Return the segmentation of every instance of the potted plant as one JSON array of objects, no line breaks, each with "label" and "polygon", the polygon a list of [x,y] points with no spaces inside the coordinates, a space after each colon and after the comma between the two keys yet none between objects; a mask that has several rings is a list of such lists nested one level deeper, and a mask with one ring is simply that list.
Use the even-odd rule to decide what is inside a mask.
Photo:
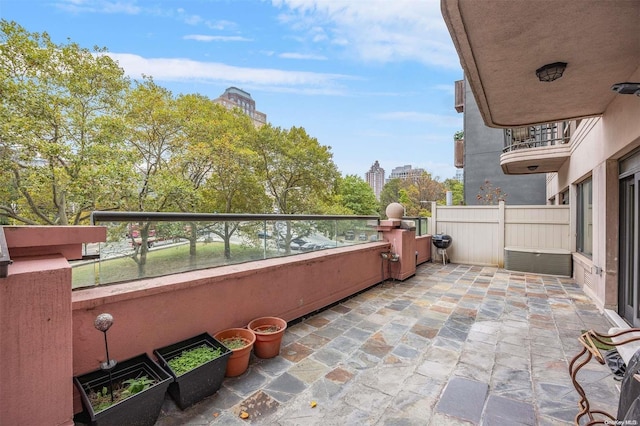
[{"label": "potted plant", "polygon": [[[100,370],[74,377],[74,382],[80,393],[84,409],[77,417],[78,421],[94,426],[132,424],[153,426],[158,419],[167,389],[172,380],[171,376],[156,363],[145,353],[116,364],[110,373]],[[113,402],[110,396],[113,391]]]},{"label": "potted plant", "polygon": [[282,339],[287,326],[287,322],[280,318],[276,317],[262,317],[253,320],[248,324],[248,328],[254,332],[256,336],[256,341],[254,345],[254,352],[257,357],[262,358],[272,358],[279,355]]},{"label": "potted plant", "polygon": [[256,338],[256,336],[252,330],[241,328],[231,328],[219,332],[214,335],[215,338],[233,352],[229,358],[225,373],[225,377],[233,377],[238,376],[244,373],[248,367],[250,357]]},{"label": "potted plant", "polygon": [[206,332],[199,335],[153,351],[161,365],[174,377],[174,381],[169,385],[168,391],[179,407],[183,410],[208,396],[213,395],[221,386],[226,369],[228,360],[233,352]]},{"label": "potted plant", "polygon": [[130,425],[153,426],[158,419],[167,389],[172,380],[171,376],[156,363],[145,353],[121,362],[110,359],[107,341],[107,332],[113,323],[113,317],[106,312],[97,316],[93,326],[104,333],[106,356],[106,361],[101,364],[99,370],[72,378],[80,393],[84,409],[77,417],[78,421],[92,426],[115,425]]}]

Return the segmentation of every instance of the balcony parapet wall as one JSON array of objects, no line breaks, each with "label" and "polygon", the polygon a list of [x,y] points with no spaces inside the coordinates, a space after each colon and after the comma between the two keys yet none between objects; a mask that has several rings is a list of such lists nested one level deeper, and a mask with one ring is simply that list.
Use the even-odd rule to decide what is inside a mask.
[{"label": "balcony parapet wall", "polygon": [[0,279],[0,390],[0,425],[73,425],[73,393],[72,374],[73,370],[72,347],[71,268],[67,260],[82,257],[82,243],[102,241],[106,238],[106,230],[102,227],[4,227],[7,247],[13,261],[7,268],[7,277]]}]

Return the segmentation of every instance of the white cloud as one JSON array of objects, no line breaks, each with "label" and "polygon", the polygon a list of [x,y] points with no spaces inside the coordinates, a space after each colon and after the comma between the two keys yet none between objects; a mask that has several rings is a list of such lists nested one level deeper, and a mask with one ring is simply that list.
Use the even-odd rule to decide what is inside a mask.
[{"label": "white cloud", "polygon": [[365,61],[388,62],[409,60],[453,69],[460,67],[458,57],[442,17],[438,0],[372,0],[364,1],[342,0],[272,0],[273,5],[282,9],[280,22],[298,31],[306,31],[310,40],[317,39],[319,27],[330,39],[330,44],[347,46],[351,55],[356,56]]},{"label": "white cloud", "polygon": [[197,80],[201,82],[243,84],[254,87],[260,87],[265,90],[285,92],[313,94],[327,94],[338,95],[343,93],[342,81],[355,79],[354,77],[340,74],[332,74],[298,71],[289,71],[265,68],[249,68],[239,67],[213,62],[204,62],[181,58],[145,58],[138,55],[123,53],[106,53],[118,62],[128,75],[134,78],[138,78],[142,75],[150,75],[157,81],[169,81],[180,82]]},{"label": "white cloud", "polygon": [[286,59],[293,59],[314,60],[327,60],[327,57],[319,55],[310,54],[290,53],[282,53],[278,55],[278,57]]},{"label": "white cloud", "polygon": [[55,3],[55,6],[60,9],[74,13],[95,13],[118,14],[123,14],[136,15],[140,13],[142,9],[137,6],[135,2],[127,1],[94,0],[93,0],[63,0]]},{"label": "white cloud", "polygon": [[225,42],[232,41],[252,41],[252,40],[244,37],[238,36],[223,36],[203,35],[194,34],[190,35],[183,36],[183,39],[188,40],[192,40],[204,42],[221,41]]}]

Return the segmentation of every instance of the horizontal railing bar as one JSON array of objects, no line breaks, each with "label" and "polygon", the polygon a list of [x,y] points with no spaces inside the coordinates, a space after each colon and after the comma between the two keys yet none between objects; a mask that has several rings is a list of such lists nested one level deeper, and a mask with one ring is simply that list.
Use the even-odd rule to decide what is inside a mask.
[{"label": "horizontal railing bar", "polygon": [[133,212],[111,211],[95,211],[91,213],[91,224],[94,225],[99,222],[138,221],[152,221],[156,222],[169,221],[276,221],[299,220],[380,220],[379,216],[367,215],[310,215],[276,214],[210,213],[159,212]]}]

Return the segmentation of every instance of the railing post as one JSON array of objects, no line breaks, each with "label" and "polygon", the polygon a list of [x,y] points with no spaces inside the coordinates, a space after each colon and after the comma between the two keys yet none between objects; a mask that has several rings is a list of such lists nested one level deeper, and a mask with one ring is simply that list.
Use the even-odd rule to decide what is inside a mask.
[{"label": "railing post", "polygon": [[[434,200],[431,203],[431,213],[432,213],[429,233],[433,235],[438,233],[437,232],[437,204]],[[437,250],[431,250],[431,253],[432,261],[435,261],[436,251]]]},{"label": "railing post", "polygon": [[505,222],[505,200],[500,200],[498,205],[498,209],[497,213],[498,217],[498,235],[497,246],[498,252],[496,257],[498,266],[500,268],[504,267],[504,254],[506,225]]}]

